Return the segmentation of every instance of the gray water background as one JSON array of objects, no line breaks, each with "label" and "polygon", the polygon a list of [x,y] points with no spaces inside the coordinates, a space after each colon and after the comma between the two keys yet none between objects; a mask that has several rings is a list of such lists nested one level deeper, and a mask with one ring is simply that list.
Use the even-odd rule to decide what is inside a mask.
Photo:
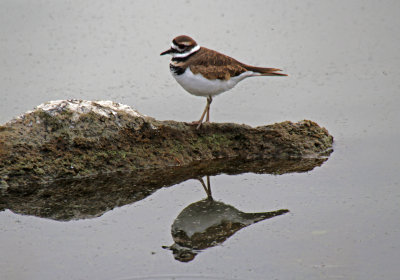
[{"label": "gray water background", "polygon": [[221,245],[205,250],[189,263],[176,262],[169,251],[160,247],[172,244],[170,227],[178,213],[188,205],[205,197],[199,181],[192,180],[161,190],[141,201],[112,210],[97,218],[67,222],[62,222],[15,214],[8,210],[0,212],[0,279],[327,279],[398,279],[400,252],[400,169],[399,158],[400,114],[398,108],[400,104],[400,1],[88,1],[4,1],[0,1],[0,123],[5,122],[46,101],[61,99],[111,100],[130,105],[142,113],[163,120],[191,121],[199,118],[206,99],[189,95],[171,78],[168,67],[169,59],[158,54],[168,48],[173,37],[182,34],[191,35],[200,44],[232,56],[245,63],[261,66],[278,67],[290,76],[286,78],[252,78],[244,81],[232,90],[214,99],[211,109],[211,121],[244,123],[254,126],[289,120],[310,119],[327,128],[335,138],[334,152],[323,166],[306,173],[287,174],[282,176],[246,174],[234,176],[221,175],[211,178],[214,198],[244,211],[253,212],[289,208],[290,213],[241,230]]}]

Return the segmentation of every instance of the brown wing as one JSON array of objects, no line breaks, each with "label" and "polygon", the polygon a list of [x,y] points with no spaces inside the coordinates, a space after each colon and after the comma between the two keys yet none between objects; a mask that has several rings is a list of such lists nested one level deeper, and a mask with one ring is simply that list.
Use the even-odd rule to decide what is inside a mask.
[{"label": "brown wing", "polygon": [[184,63],[190,65],[190,69],[194,74],[201,73],[205,77],[209,79],[213,79],[228,80],[232,77],[237,76],[244,72],[248,71],[243,64],[232,58],[215,51],[202,47],[201,48],[198,53],[194,56],[189,59]]},{"label": "brown wing", "polygon": [[201,47],[197,54],[193,56],[183,63],[184,68],[190,64],[190,70],[195,74],[201,73],[205,77],[209,79],[213,79],[228,80],[232,77],[237,76],[247,71],[252,71],[261,75],[262,76],[287,76],[286,74],[276,73],[276,71],[281,71],[280,69],[274,68],[269,68],[257,67],[244,64],[236,60],[231,57],[224,55],[218,52],[207,48]]}]

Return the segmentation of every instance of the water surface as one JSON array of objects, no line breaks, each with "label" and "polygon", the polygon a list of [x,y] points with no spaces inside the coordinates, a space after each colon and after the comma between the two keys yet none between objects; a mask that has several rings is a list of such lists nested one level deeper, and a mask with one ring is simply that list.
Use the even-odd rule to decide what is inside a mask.
[{"label": "water surface", "polygon": [[[290,76],[286,78],[252,78],[244,81],[231,91],[215,98],[211,108],[212,121],[245,123],[253,126],[288,120],[310,119],[326,127],[335,138],[334,152],[323,165],[307,172],[276,175],[248,173],[232,175],[221,174],[210,178],[214,199],[247,213],[264,212],[289,209],[289,213],[244,227],[223,242],[200,252],[191,262],[176,261],[171,251],[162,247],[172,245],[171,225],[182,210],[207,196],[198,179],[189,179],[158,190],[138,201],[104,209],[91,216],[63,221],[5,209],[0,214],[0,279],[151,279],[397,279],[400,274],[398,263],[400,256],[400,166],[398,145],[400,116],[398,109],[400,104],[399,1],[351,1],[347,3],[326,1],[251,1],[236,1],[229,4],[225,1],[71,1],[5,1],[0,2],[0,122],[5,122],[45,101],[70,98],[111,100],[133,106],[142,113],[164,120],[192,121],[199,118],[206,100],[186,94],[169,74],[167,58],[158,55],[169,46],[172,38],[180,34],[192,35],[201,45],[218,50],[249,64],[282,68]],[[102,196],[93,195],[91,203],[101,202]]]}]

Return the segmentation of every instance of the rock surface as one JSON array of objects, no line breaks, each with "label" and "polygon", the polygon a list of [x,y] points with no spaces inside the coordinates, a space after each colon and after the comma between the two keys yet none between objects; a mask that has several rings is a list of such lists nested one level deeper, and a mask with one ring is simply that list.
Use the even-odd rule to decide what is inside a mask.
[{"label": "rock surface", "polygon": [[177,166],[188,167],[199,162],[220,159],[228,159],[243,160],[316,158],[329,155],[332,150],[333,137],[323,128],[311,121],[305,120],[297,123],[285,122],[253,128],[248,126],[229,123],[214,123],[204,124],[199,130],[187,123],[168,121],[159,121],[147,116],[140,114],[128,106],[108,101],[61,100],[45,103],[0,127],[0,189],[4,189],[49,182],[62,178],[79,178],[113,172],[122,171],[136,172],[145,169],[160,169]]}]

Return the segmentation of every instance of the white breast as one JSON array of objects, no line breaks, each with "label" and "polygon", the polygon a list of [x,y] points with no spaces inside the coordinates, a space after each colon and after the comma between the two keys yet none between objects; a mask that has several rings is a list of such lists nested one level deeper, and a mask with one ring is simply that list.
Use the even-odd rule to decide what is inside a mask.
[{"label": "white breast", "polygon": [[220,79],[210,80],[205,78],[200,74],[193,74],[189,67],[182,75],[178,75],[173,72],[171,72],[174,77],[179,84],[187,91],[192,94],[198,96],[214,96],[231,89],[239,82],[245,78],[253,75],[254,73],[250,71],[245,72],[238,76],[232,78],[228,80],[218,80]]}]

